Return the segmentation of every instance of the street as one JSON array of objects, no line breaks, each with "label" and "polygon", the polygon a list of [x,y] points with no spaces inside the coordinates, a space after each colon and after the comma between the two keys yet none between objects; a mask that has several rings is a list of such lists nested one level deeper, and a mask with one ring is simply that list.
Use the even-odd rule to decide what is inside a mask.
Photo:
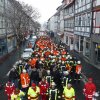
[{"label": "street", "polygon": [[100,0],[0,0],[0,100],[100,100]]},{"label": "street", "polygon": [[[0,69],[0,84],[3,84],[5,87],[5,85],[8,80],[8,76],[7,75],[9,71],[10,71],[13,66],[13,65],[16,61],[20,59],[21,55],[21,54],[26,46],[27,42],[18,49],[13,51],[11,55],[10,55],[8,59],[7,59],[1,64],[0,65],[1,66]],[[7,100],[7,96],[5,95],[4,88],[2,89],[4,90],[0,90],[0,99],[3,100]]]},{"label": "street", "polygon": [[[92,77],[95,84],[96,84],[97,90],[98,91],[100,91],[100,77],[97,76],[100,76],[100,70],[97,69],[93,66],[87,62],[83,59],[82,58],[78,53],[72,52],[74,53],[70,53],[72,54],[77,57],[77,58],[81,60],[83,68],[82,66],[82,78],[80,83],[77,83],[73,84],[73,86],[75,89],[76,96],[76,100],[85,100],[83,93],[83,88],[86,81],[88,77]],[[27,42],[24,46],[20,46],[22,47],[18,50],[17,50],[11,54],[11,56],[0,65],[0,70],[2,70],[0,73],[0,81],[1,79],[0,83],[4,84],[5,86],[5,82],[6,83],[8,79],[7,74],[12,67],[15,62],[19,59],[21,54],[23,50],[26,46]],[[4,89],[2,90],[0,90],[0,99],[3,100],[7,100],[7,96],[5,94]]]}]

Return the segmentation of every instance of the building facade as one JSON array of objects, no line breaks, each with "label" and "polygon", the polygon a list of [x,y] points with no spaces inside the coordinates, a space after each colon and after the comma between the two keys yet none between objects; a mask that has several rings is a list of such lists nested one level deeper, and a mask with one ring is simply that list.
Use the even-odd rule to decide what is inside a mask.
[{"label": "building facade", "polygon": [[[26,14],[22,7],[22,6],[18,1],[14,0],[0,0],[0,58],[9,53],[13,51],[17,46],[19,41],[18,42],[18,38],[20,41],[23,41],[24,37],[24,33],[25,34],[29,32],[31,31],[29,30],[34,30],[33,28],[35,24],[34,23],[31,17]],[[22,37],[23,37],[23,39],[19,38]]]},{"label": "building facade", "polygon": [[4,0],[0,0],[0,56],[1,56],[7,53],[7,44],[6,31],[5,27],[6,29],[5,19],[5,15],[4,17],[5,9],[4,11],[5,7],[5,1]]},{"label": "building facade", "polygon": [[53,31],[54,33],[55,29],[55,16],[53,15],[50,19],[49,17],[48,24],[48,29],[49,31]]},{"label": "building facade", "polygon": [[82,53],[84,56],[89,57],[90,55],[90,51],[89,53],[90,49],[90,42],[91,28],[92,13],[91,11],[92,5],[91,7],[92,3],[91,0],[75,0],[75,19],[74,34],[74,41],[75,39],[74,44],[74,48],[77,52]]},{"label": "building facade", "polygon": [[[13,51],[17,45],[16,40],[16,34],[13,30],[13,28],[11,20],[12,19],[14,19],[15,8],[12,4],[10,0],[5,0],[5,18],[6,26],[5,30],[6,28],[7,38],[7,49],[8,53]],[[13,20],[13,21],[14,21],[15,20]]]},{"label": "building facade", "polygon": [[91,59],[91,62],[95,64],[100,64],[100,1],[98,0],[94,0],[93,5],[93,23],[92,21],[93,25],[92,23],[93,27],[93,28],[91,36],[91,57],[90,55]]},{"label": "building facade", "polygon": [[70,50],[73,50],[74,44],[74,0],[63,0],[64,6],[63,5],[64,13],[64,43],[65,43],[69,46]]}]

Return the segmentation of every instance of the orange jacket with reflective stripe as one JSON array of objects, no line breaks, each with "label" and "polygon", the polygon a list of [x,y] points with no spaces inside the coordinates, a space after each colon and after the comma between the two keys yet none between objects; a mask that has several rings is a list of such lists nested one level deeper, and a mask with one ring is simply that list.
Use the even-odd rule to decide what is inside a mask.
[{"label": "orange jacket with reflective stripe", "polygon": [[21,84],[23,88],[28,87],[30,83],[30,78],[28,74],[29,73],[22,73],[20,76]]},{"label": "orange jacket with reflective stripe", "polygon": [[76,68],[76,73],[79,74],[81,73],[82,65],[77,65]]}]

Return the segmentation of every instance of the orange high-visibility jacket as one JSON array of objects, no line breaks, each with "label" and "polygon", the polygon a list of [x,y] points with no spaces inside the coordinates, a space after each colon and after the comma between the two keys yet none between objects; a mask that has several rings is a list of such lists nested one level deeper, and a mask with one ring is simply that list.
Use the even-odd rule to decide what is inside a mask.
[{"label": "orange high-visibility jacket", "polygon": [[31,67],[36,65],[37,60],[38,59],[34,58],[29,62],[31,63],[29,63]]},{"label": "orange high-visibility jacket", "polygon": [[21,72],[20,77],[22,88],[25,88],[29,86],[30,82],[30,78],[28,74],[29,73],[22,73]]},{"label": "orange high-visibility jacket", "polygon": [[76,73],[79,74],[80,74],[82,69],[82,65],[77,65],[76,68]]},{"label": "orange high-visibility jacket", "polygon": [[61,53],[62,55],[66,55],[68,53],[66,51],[62,51]]},{"label": "orange high-visibility jacket", "polygon": [[62,61],[66,61],[67,59],[64,57],[61,58]]}]

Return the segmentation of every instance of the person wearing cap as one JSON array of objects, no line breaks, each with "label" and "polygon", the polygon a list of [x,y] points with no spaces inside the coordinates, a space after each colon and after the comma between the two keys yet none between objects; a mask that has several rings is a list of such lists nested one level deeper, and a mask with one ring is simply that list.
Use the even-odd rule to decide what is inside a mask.
[{"label": "person wearing cap", "polygon": [[38,86],[37,87],[35,83],[32,83],[31,87],[29,87],[28,92],[27,96],[28,94],[28,100],[38,100],[39,99],[40,89]]},{"label": "person wearing cap", "polygon": [[9,80],[6,84],[5,89],[5,93],[7,94],[8,98],[8,100],[11,100],[11,95],[14,91],[15,90],[15,86],[13,82],[12,84]]},{"label": "person wearing cap", "polygon": [[64,100],[75,100],[75,92],[74,88],[73,88],[71,83],[68,83],[66,87],[64,87],[62,98],[63,96]]},{"label": "person wearing cap", "polygon": [[75,80],[76,82],[80,82],[81,74],[82,67],[81,62],[82,61],[78,61],[76,67],[76,71]]},{"label": "person wearing cap", "polygon": [[20,76],[20,80],[22,89],[24,92],[27,92],[27,90],[29,86],[30,82],[30,78],[28,73],[27,73],[25,69],[23,69],[23,71]]},{"label": "person wearing cap", "polygon": [[85,100],[93,100],[93,95],[94,95],[96,91],[96,87],[94,83],[93,84],[93,79],[91,78],[89,78],[88,81],[84,86],[83,92],[85,96]]},{"label": "person wearing cap", "polygon": [[39,82],[40,93],[41,99],[42,100],[47,100],[47,91],[49,87],[49,85],[46,81],[45,76],[44,78],[43,76],[42,81]]},{"label": "person wearing cap", "polygon": [[58,100],[58,98],[60,98],[59,94],[59,90],[55,88],[57,87],[54,87],[57,85],[53,82],[52,81],[51,86],[48,91],[49,99],[50,100]]},{"label": "person wearing cap", "polygon": [[11,100],[24,100],[22,99],[23,97],[24,95],[25,97],[25,93],[20,90],[19,90],[17,87],[11,95]]}]

